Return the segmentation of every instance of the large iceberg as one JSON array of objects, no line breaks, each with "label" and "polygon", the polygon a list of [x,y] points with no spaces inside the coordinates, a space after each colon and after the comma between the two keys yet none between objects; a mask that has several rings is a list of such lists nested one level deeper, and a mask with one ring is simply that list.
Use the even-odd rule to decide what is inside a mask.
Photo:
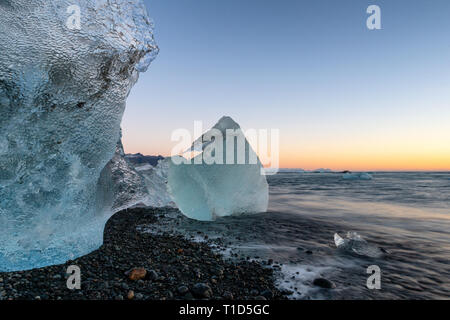
[{"label": "large iceberg", "polygon": [[239,125],[229,117],[224,117],[212,128],[195,141],[191,149],[201,152],[190,160],[182,156],[175,156],[171,158],[168,179],[168,188],[176,204],[182,213],[189,217],[197,220],[210,221],[220,217],[245,213],[267,212],[268,200],[268,186],[261,162],[247,140]]},{"label": "large iceberg", "polygon": [[[67,0],[1,0],[0,5],[0,266],[0,271],[20,270],[61,263],[94,250],[102,244],[104,225],[113,212],[108,206],[112,200],[98,195],[108,193],[101,190],[101,173],[107,163],[113,158],[120,133],[120,123],[125,107],[125,101],[140,72],[144,72],[158,51],[153,38],[152,26],[142,1],[112,0],[78,0],[76,5]],[[77,13],[79,25],[74,25],[72,20]]]}]

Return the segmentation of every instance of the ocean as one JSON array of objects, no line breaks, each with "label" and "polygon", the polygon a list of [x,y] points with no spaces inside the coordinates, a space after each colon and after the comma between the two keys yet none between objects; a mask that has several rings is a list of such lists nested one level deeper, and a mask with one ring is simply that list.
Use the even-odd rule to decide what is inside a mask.
[{"label": "ocean", "polygon": [[[450,299],[450,173],[428,172],[372,172],[373,180],[344,180],[341,173],[316,173],[283,172],[268,177],[270,196],[268,213],[226,217],[213,222],[193,221],[175,213],[164,225],[173,232],[180,232],[194,240],[210,242],[228,258],[257,260],[274,269],[278,287],[288,292],[291,299]],[[334,238],[335,232],[344,237],[348,232],[356,232],[372,247],[386,252],[378,257],[363,256],[336,248]],[[369,289],[367,285],[368,267],[376,265],[380,270],[380,289]],[[336,289],[323,289],[312,284],[316,278],[324,278],[334,282]]]},{"label": "ocean", "polygon": [[[428,172],[377,172],[372,174],[373,180],[343,180],[341,174],[326,173],[318,174],[282,173],[269,177],[270,191],[270,214],[280,217],[278,235],[271,235],[274,254],[285,263],[283,272],[285,276],[281,283],[286,287],[296,286],[306,292],[298,298],[351,299],[450,299],[450,173]],[[357,232],[367,241],[388,251],[383,257],[375,259],[346,254],[336,250],[333,238],[335,231],[342,235],[349,231]],[[381,290],[369,290],[366,285],[368,275],[367,270],[368,265],[378,265],[381,270]],[[310,280],[318,274],[332,280],[337,284],[337,290],[318,290],[309,286]],[[293,247],[311,248],[314,254],[305,256],[302,250],[293,250]],[[312,229],[305,233],[301,227]],[[302,256],[297,263],[296,256]]]}]

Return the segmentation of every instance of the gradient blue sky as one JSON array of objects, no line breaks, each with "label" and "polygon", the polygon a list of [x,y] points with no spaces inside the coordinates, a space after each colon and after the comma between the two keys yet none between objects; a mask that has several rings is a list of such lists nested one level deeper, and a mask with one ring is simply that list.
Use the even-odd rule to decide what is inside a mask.
[{"label": "gradient blue sky", "polygon": [[[280,148],[281,166],[286,167],[381,170],[419,170],[450,169],[450,0],[421,1],[309,0],[145,0],[148,11],[155,23],[155,37],[161,51],[147,72],[140,77],[129,98],[122,126],[126,152],[167,155],[176,143],[170,141],[171,132],[179,127],[193,130],[193,120],[203,120],[206,127],[210,127],[223,115],[230,115],[244,128],[280,128]],[[382,15],[382,30],[369,31],[366,27],[366,8],[372,4],[380,5]]]}]

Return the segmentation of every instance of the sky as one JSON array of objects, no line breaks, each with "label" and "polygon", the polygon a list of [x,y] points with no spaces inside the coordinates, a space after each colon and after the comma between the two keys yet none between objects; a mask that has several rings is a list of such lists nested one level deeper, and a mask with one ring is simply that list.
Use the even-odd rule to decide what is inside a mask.
[{"label": "sky", "polygon": [[[279,147],[280,167],[289,168],[348,170],[450,170],[450,0],[424,1],[332,0],[144,0],[155,27],[155,39],[161,51],[147,72],[143,73],[129,96],[122,126],[125,152],[167,156],[178,142],[170,140],[173,130],[183,128],[193,131],[195,121],[202,121],[206,131],[224,115],[230,116],[245,129],[278,129],[280,133]],[[381,30],[370,30],[366,27],[367,7],[374,4],[381,8]]]}]

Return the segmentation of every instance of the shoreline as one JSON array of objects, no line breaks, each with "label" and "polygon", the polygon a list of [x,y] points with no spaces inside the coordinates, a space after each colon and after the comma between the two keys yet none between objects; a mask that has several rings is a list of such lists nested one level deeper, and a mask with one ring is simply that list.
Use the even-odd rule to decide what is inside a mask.
[{"label": "shoreline", "polygon": [[[273,270],[256,261],[230,261],[217,252],[207,243],[188,240],[179,235],[164,234],[160,235],[139,232],[135,229],[142,224],[150,226],[158,221],[160,215],[166,213],[168,209],[146,208],[136,208],[120,211],[110,218],[105,227],[103,246],[89,254],[62,264],[24,271],[8,272],[0,272],[0,300],[175,300],[261,300],[286,299],[285,295],[276,288]],[[78,265],[81,270],[81,290],[68,290],[66,283],[68,276],[66,272],[69,265]],[[142,278],[131,280],[133,269],[146,269]]]}]

